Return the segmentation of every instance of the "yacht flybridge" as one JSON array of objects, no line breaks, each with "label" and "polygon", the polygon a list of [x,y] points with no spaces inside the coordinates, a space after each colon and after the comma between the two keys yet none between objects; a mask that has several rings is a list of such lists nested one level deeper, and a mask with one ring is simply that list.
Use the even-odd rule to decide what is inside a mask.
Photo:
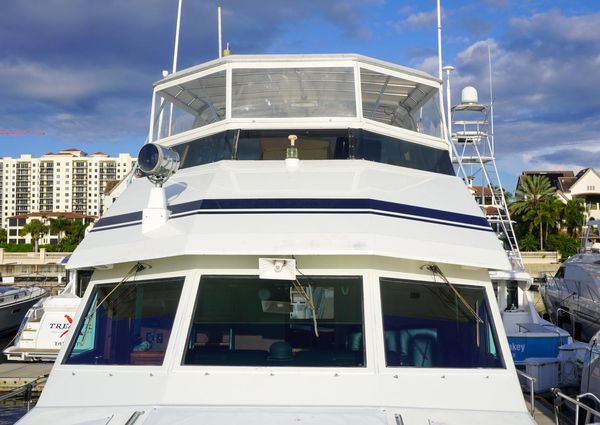
[{"label": "yacht flybridge", "polygon": [[155,84],[149,138],[139,155],[139,174],[80,245],[67,264],[71,270],[94,270],[82,303],[37,406],[20,423],[110,424],[235,423],[262,424],[530,424],[487,270],[509,269],[507,258],[494,233],[462,181],[453,174],[440,106],[440,81],[424,73],[357,55],[307,55],[299,56],[230,56],[173,74]]}]

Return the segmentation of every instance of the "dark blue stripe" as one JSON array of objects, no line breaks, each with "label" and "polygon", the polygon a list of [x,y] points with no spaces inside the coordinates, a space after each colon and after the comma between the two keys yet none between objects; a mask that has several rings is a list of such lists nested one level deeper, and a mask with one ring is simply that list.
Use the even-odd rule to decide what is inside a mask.
[{"label": "dark blue stripe", "polygon": [[[486,228],[481,230],[492,230],[485,218],[464,214],[428,208],[371,199],[331,199],[309,198],[274,198],[270,199],[207,199],[194,201],[173,205],[169,207],[174,218],[198,214],[296,214],[315,213],[319,214],[330,213],[333,209],[335,214],[344,213],[360,214],[367,213],[386,216],[397,217],[393,214],[407,214],[415,217],[399,217],[406,219],[429,222],[439,224],[470,228],[477,226]],[[102,230],[103,227],[119,225],[118,227],[138,224],[142,217],[142,211],[109,217],[101,218],[93,230]],[[434,220],[442,220],[450,223],[439,223]],[[243,211],[260,209],[265,211]],[[361,211],[343,211],[345,210],[363,210]],[[298,210],[314,210],[312,211],[296,211]],[[329,211],[314,211],[316,210],[331,210]]]}]

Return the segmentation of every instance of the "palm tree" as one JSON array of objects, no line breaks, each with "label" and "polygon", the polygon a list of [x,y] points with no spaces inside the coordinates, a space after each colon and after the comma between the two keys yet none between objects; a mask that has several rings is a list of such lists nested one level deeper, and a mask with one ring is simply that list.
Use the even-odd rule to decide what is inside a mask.
[{"label": "palm tree", "polygon": [[38,242],[41,237],[48,232],[48,226],[44,225],[41,221],[36,219],[32,219],[29,223],[27,223],[20,229],[19,234],[21,236],[31,235],[31,238],[33,242],[33,248],[34,252],[38,252]]},{"label": "palm tree", "polygon": [[6,243],[7,241],[7,233],[6,229],[2,228],[0,228],[0,243]]},{"label": "palm tree", "polygon": [[562,214],[562,220],[564,224],[567,228],[567,233],[572,237],[576,237],[580,234],[583,223],[585,216],[585,205],[581,199],[572,199],[567,202],[563,209]]},{"label": "palm tree", "polygon": [[536,175],[526,175],[521,177],[521,184],[515,193],[515,201],[509,205],[509,211],[515,217],[520,217],[524,222],[529,224],[529,233],[536,227],[539,229],[540,246],[543,250],[544,234],[544,224],[546,227],[546,235],[548,232],[548,226],[558,219],[557,208],[554,202],[554,196],[556,189],[551,185],[550,181],[546,176]]},{"label": "palm tree", "polygon": [[57,235],[59,241],[64,237],[65,233],[69,228],[72,220],[70,220],[60,216],[54,219],[50,219],[50,224],[49,229],[51,233]]},{"label": "palm tree", "polygon": [[510,212],[515,215],[524,215],[544,200],[553,198],[556,190],[551,184],[550,180],[546,176],[536,175],[526,175],[521,177],[521,187],[518,188],[515,193],[515,200],[510,206]]}]

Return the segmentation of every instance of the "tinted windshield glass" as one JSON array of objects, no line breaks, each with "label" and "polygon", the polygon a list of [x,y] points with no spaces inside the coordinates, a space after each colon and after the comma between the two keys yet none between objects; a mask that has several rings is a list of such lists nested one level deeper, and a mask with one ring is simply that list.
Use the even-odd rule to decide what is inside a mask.
[{"label": "tinted windshield glass", "polygon": [[414,143],[362,130],[350,129],[320,130],[291,130],[232,130],[198,139],[191,142],[173,146],[172,149],[179,153],[181,160],[181,169],[226,159],[249,160],[284,160],[289,143],[288,136],[293,133],[298,136],[296,143],[300,160],[355,159],[361,159],[454,176],[454,172],[448,151]]},{"label": "tinted windshield glass", "polygon": [[[184,360],[184,364],[193,365],[268,366],[330,366],[353,367],[364,366],[362,281],[360,277],[304,277],[295,284],[290,281],[262,280],[252,276],[204,276],[201,280]],[[307,298],[311,298],[314,306],[314,318],[313,311]]]},{"label": "tinted windshield glass", "polygon": [[383,278],[380,281],[387,366],[458,368],[500,368],[504,367],[484,288],[475,286],[454,285],[466,302],[478,315],[483,324],[468,310],[448,285],[442,282],[420,282]]},{"label": "tinted windshield glass", "polygon": [[131,282],[120,284],[97,285],[94,289],[83,316],[84,320],[80,321],[77,330],[77,337],[73,339],[64,363],[72,364],[152,365],[161,365],[164,358],[183,284],[184,278],[174,278],[157,280]]}]

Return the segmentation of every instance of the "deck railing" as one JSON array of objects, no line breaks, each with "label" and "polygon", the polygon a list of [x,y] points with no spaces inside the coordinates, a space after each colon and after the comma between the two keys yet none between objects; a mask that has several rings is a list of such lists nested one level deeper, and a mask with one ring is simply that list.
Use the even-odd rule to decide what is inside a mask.
[{"label": "deck railing", "polygon": [[48,375],[43,375],[28,383],[8,393],[0,395],[0,401],[2,401],[23,395],[25,396],[25,400],[28,413],[31,408],[31,405],[33,397],[33,391],[36,386],[40,384],[47,379]]},{"label": "deck railing", "polygon": [[594,399],[599,406],[600,404],[600,399],[592,393],[588,393],[577,395],[575,399],[561,392],[557,387],[552,390],[555,398],[554,403],[554,410],[555,424],[560,425],[559,418],[560,413],[559,411],[563,401],[567,401],[575,405],[575,424],[579,425],[579,417],[580,407],[586,411],[586,416],[583,424],[589,424],[593,416],[600,418],[600,411],[597,410],[587,405],[580,401],[581,398],[586,397]]},{"label": "deck railing", "polygon": [[533,417],[535,414],[535,393],[534,386],[536,379],[536,378],[528,375],[520,370],[517,369],[516,371],[518,375],[522,376],[524,378],[529,382],[530,402],[530,412]]}]

